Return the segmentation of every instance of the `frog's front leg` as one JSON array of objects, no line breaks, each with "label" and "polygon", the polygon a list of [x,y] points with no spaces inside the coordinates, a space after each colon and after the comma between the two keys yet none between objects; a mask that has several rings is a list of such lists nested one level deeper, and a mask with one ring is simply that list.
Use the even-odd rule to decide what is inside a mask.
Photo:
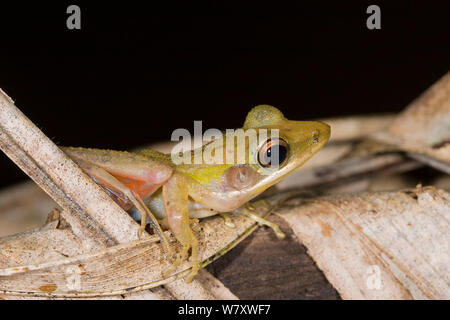
[{"label": "frog's front leg", "polygon": [[182,245],[182,249],[176,260],[171,267],[166,273],[166,275],[176,269],[179,263],[185,259],[190,248],[191,249],[192,265],[192,270],[186,279],[187,283],[191,281],[198,271],[198,242],[190,227],[190,223],[188,209],[188,198],[189,192],[188,187],[182,175],[178,173],[174,173],[172,177],[163,185],[162,192],[163,201],[169,227],[176,238]]}]

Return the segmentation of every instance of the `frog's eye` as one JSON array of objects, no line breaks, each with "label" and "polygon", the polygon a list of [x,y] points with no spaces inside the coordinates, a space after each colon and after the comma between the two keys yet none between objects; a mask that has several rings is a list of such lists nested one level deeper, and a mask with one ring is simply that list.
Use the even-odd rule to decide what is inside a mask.
[{"label": "frog's eye", "polygon": [[278,167],[284,164],[288,157],[289,150],[289,146],[286,141],[280,138],[275,138],[271,139],[268,139],[261,147],[258,152],[258,160],[259,164],[263,167]]}]

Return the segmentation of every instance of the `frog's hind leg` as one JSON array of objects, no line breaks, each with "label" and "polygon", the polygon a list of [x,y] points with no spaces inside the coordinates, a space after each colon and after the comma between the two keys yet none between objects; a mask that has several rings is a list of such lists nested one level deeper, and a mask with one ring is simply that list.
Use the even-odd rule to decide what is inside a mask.
[{"label": "frog's hind leg", "polygon": [[193,232],[190,227],[190,223],[188,209],[188,188],[182,176],[176,173],[162,186],[162,193],[165,210],[169,227],[177,239],[182,244],[182,249],[176,260],[169,269],[165,272],[165,276],[177,268],[178,264],[186,258],[188,252],[191,248],[192,268],[191,272],[186,279],[187,283],[191,281],[198,271],[198,242]]},{"label": "frog's hind leg", "polygon": [[105,170],[84,160],[77,159],[76,162],[85,172],[93,178],[95,182],[110,192],[114,193],[115,195],[119,192],[133,204],[141,215],[141,226],[138,232],[138,237],[140,237],[146,225],[146,216],[150,217],[150,224],[161,239],[169,255],[172,254],[169,243],[162,230],[157,220],[149,209],[147,208],[137,192],[131,190],[115,177]]}]

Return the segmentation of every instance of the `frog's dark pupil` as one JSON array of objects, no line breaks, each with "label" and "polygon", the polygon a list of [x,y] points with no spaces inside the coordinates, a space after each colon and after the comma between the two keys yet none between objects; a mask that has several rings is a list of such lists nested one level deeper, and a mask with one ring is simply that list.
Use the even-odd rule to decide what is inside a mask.
[{"label": "frog's dark pupil", "polygon": [[[279,143],[280,141],[275,141],[268,140],[265,145],[265,147],[268,147],[265,151],[263,146],[262,150],[262,154],[260,154],[260,164],[267,167],[272,166],[277,166],[283,163],[286,159],[288,155],[288,148],[284,145]],[[279,140],[285,144],[284,140]]]},{"label": "frog's dark pupil", "polygon": [[[287,149],[283,146],[279,145],[275,145],[267,149],[266,154],[266,163],[271,166],[274,165],[278,165],[282,163],[283,163],[287,156]],[[272,157],[272,150],[273,148],[273,153],[274,157]],[[278,153],[278,158],[277,156]]]}]

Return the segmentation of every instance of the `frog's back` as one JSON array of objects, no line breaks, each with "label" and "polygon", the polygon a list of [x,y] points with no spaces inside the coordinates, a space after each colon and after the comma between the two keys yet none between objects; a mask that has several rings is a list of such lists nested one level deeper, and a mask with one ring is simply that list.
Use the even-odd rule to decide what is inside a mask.
[{"label": "frog's back", "polygon": [[173,163],[171,159],[171,155],[160,152],[153,149],[147,148],[138,151],[137,153],[149,159],[159,161],[166,164],[173,167]]}]

